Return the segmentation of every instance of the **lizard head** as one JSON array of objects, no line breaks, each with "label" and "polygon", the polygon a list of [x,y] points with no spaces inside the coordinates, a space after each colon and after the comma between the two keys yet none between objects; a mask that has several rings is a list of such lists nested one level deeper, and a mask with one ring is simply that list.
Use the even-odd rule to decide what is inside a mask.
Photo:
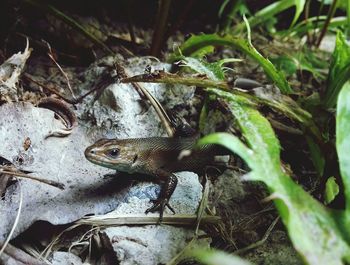
[{"label": "lizard head", "polygon": [[94,144],[86,148],[85,153],[85,157],[91,162],[98,165],[120,171],[127,172],[131,173],[135,171],[134,167],[137,161],[138,156],[133,145],[128,144],[128,140],[108,139],[101,139]]}]

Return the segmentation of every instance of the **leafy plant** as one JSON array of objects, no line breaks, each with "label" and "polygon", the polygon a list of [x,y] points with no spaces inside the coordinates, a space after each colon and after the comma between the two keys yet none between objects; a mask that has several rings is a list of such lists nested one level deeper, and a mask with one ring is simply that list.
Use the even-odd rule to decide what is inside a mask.
[{"label": "leafy plant", "polygon": [[[302,12],[304,8],[305,2],[305,0],[292,0],[294,1],[286,0],[282,0],[280,1],[276,1],[271,4],[260,10],[251,17],[248,19],[249,25],[250,23],[251,28],[253,28],[262,23],[270,19],[276,15],[294,6],[295,6],[295,13],[291,26],[293,26],[296,22]],[[245,27],[244,23],[241,23],[236,25],[233,29],[232,33],[235,34],[242,31]]]},{"label": "leafy plant", "polygon": [[207,34],[203,35],[193,36],[184,43],[179,49],[180,51],[175,52],[170,58],[170,61],[175,61],[182,58],[182,56],[192,56],[192,54],[205,47],[218,45],[223,46],[228,46],[239,50],[257,62],[264,70],[266,74],[276,85],[281,91],[281,92],[286,94],[293,92],[287,81],[283,73],[277,70],[273,64],[267,59],[262,56],[247,40],[236,38],[229,36],[220,37],[216,34]]},{"label": "leafy plant", "polygon": [[327,180],[326,184],[325,193],[325,204],[328,204],[334,200],[334,198],[338,195],[339,191],[339,186],[336,182],[336,181],[335,177],[331,177]]},{"label": "leafy plant", "polygon": [[291,58],[287,56],[283,55],[278,57],[272,58],[270,58],[270,61],[275,65],[277,69],[285,73],[283,74],[288,77],[296,73],[297,69],[297,65],[295,61]]},{"label": "leafy plant", "polygon": [[[321,29],[325,24],[326,16],[321,16],[317,17],[313,17],[302,21],[293,27],[286,30],[281,30],[275,34],[285,37],[290,36],[288,37],[297,36],[303,37],[306,34],[311,31],[316,31],[314,30]],[[347,17],[339,16],[340,17],[335,17],[331,19],[328,25],[328,29],[331,30],[347,25],[348,21],[347,22]]]},{"label": "leafy plant", "polygon": [[[308,264],[341,264],[345,261],[350,263],[350,232],[347,226],[349,222],[350,183],[348,179],[344,181],[345,193],[347,200],[347,211],[337,211],[329,209],[316,200],[296,183],[283,171],[280,160],[280,145],[268,121],[255,108],[256,104],[250,104],[244,96],[233,92],[216,88],[207,88],[209,95],[208,99],[212,100],[218,98],[225,100],[241,131],[244,142],[237,137],[226,133],[218,133],[207,136],[200,140],[198,144],[203,145],[211,143],[221,144],[244,159],[251,170],[244,178],[248,180],[263,181],[271,192],[270,199],[275,199],[276,207],[288,231],[295,248]],[[209,68],[207,64],[202,64],[202,68],[198,67],[192,68],[201,73],[208,75],[208,71],[212,71],[212,75],[217,79],[223,78],[217,69]],[[197,41],[188,46],[185,53],[189,51],[191,47],[196,47]],[[349,143],[341,143],[342,151],[345,145],[350,151]],[[344,87],[344,90],[350,94],[350,88]],[[337,192],[333,190],[330,197],[335,196]],[[343,181],[347,176],[342,171]],[[347,127],[341,131],[350,131]],[[345,170],[350,173],[350,168]],[[350,118],[346,117],[348,123]],[[345,123],[341,123],[343,127]]]},{"label": "leafy plant", "polygon": [[252,170],[245,178],[250,180],[261,181],[267,185],[272,194],[270,198],[275,200],[276,206],[289,233],[289,235],[296,249],[309,264],[342,264],[343,259],[350,263],[350,248],[349,243],[344,238],[344,234],[349,235],[349,231],[341,229],[337,223],[337,215],[322,205],[313,198],[298,185],[293,182],[282,170],[280,162],[280,149],[279,144],[268,121],[257,111],[248,106],[240,104],[240,101],[233,95],[216,89],[208,90],[221,98],[225,98],[228,102],[231,111],[239,123],[243,135],[247,143],[247,146],[240,141],[237,137],[227,134],[221,133],[210,135],[202,139],[198,144],[205,144],[212,143],[221,144],[235,153],[241,156]]},{"label": "leafy plant", "polygon": [[228,254],[221,251],[215,250],[197,250],[192,253],[191,253],[197,260],[201,262],[201,264],[208,265],[248,265],[252,264],[247,261],[245,261],[240,258],[239,257]]},{"label": "leafy plant", "polygon": [[342,177],[344,187],[344,191],[346,200],[346,207],[344,215],[344,224],[346,224],[347,233],[344,235],[347,235],[347,240],[350,240],[350,233],[349,229],[350,221],[350,158],[349,154],[350,146],[350,139],[349,135],[350,127],[350,110],[349,106],[350,98],[350,80],[346,83],[345,83],[339,95],[338,100],[337,108],[336,127],[336,145],[338,154],[340,169]]},{"label": "leafy plant", "polygon": [[219,16],[223,21],[221,27],[221,31],[226,33],[230,31],[230,27],[231,28],[235,18],[241,18],[244,14],[248,14],[251,15],[251,14],[244,0],[233,1],[231,0],[224,0],[219,10]]},{"label": "leafy plant", "polygon": [[[246,144],[233,135],[222,133],[218,133],[207,136],[200,140],[198,144],[207,144],[212,143],[221,144],[243,158],[252,171],[244,178],[246,179],[264,182],[272,193],[270,198],[275,200],[276,206],[289,233],[291,239],[295,247],[305,261],[309,264],[340,264],[344,261],[350,262],[349,229],[338,223],[349,223],[349,215],[344,213],[339,218],[339,213],[326,208],[306,192],[289,177],[283,172],[280,161],[280,148],[279,143],[268,121],[256,110],[251,106],[244,103],[239,96],[217,89],[208,89],[209,93],[218,97],[226,100],[231,112],[235,117],[239,125]],[[347,188],[347,202],[349,202],[350,196],[349,192],[350,188],[350,183],[347,179],[344,184]],[[341,142],[342,148],[350,143],[345,143]],[[350,115],[350,111],[345,115]],[[350,88],[348,92],[350,95]]]},{"label": "leafy plant", "polygon": [[327,81],[327,88],[323,97],[323,104],[325,108],[334,108],[335,106],[340,89],[342,88],[344,84],[350,77],[350,48],[347,44],[345,40],[344,35],[339,31],[338,31],[336,40],[336,44],[335,49],[333,53]]}]

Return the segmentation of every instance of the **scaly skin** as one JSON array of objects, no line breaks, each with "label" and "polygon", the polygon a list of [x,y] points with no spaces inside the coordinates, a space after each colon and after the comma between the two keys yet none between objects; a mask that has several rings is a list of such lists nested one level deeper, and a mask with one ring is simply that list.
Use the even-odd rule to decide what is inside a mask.
[{"label": "scaly skin", "polygon": [[[85,157],[91,162],[101,166],[129,173],[140,173],[153,176],[159,181],[164,183],[161,189],[158,199],[154,201],[154,205],[145,211],[147,212],[160,211],[160,222],[162,219],[163,213],[165,206],[174,212],[168,202],[177,185],[177,178],[172,172],[189,171],[193,171],[197,172],[213,162],[215,156],[228,154],[226,150],[214,145],[209,145],[203,146],[199,149],[194,149],[197,137],[176,138],[154,137],[149,138],[115,139],[102,139],[90,146],[85,151]],[[190,154],[182,155],[184,150],[191,150]]]}]

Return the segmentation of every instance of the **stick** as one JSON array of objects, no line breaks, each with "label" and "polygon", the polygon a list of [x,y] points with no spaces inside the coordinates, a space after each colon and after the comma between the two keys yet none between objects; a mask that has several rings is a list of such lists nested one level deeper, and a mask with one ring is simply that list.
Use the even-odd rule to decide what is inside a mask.
[{"label": "stick", "polygon": [[[31,256],[22,250],[11,245],[12,244],[7,244],[7,245],[4,251],[6,254],[15,260],[20,262],[24,264],[39,265],[46,265],[46,263],[40,261]],[[4,246],[3,245],[2,241],[1,243],[0,241],[0,247]]]},{"label": "stick", "polygon": [[[15,172],[4,170],[0,170],[0,173],[3,174],[20,177],[21,178],[25,178],[40,182],[45,184],[53,186],[62,190],[64,190],[64,185],[65,184],[54,181],[40,178],[33,176],[20,172]],[[0,166],[0,169],[3,167],[1,166]],[[1,178],[1,174],[0,176]]]}]

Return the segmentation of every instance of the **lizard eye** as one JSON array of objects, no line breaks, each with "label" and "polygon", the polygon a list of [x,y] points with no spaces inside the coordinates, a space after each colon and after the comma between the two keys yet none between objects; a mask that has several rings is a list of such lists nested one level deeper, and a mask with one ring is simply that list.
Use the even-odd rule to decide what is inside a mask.
[{"label": "lizard eye", "polygon": [[111,149],[108,153],[107,155],[112,158],[116,158],[119,154],[119,149],[115,148],[113,149]]}]

